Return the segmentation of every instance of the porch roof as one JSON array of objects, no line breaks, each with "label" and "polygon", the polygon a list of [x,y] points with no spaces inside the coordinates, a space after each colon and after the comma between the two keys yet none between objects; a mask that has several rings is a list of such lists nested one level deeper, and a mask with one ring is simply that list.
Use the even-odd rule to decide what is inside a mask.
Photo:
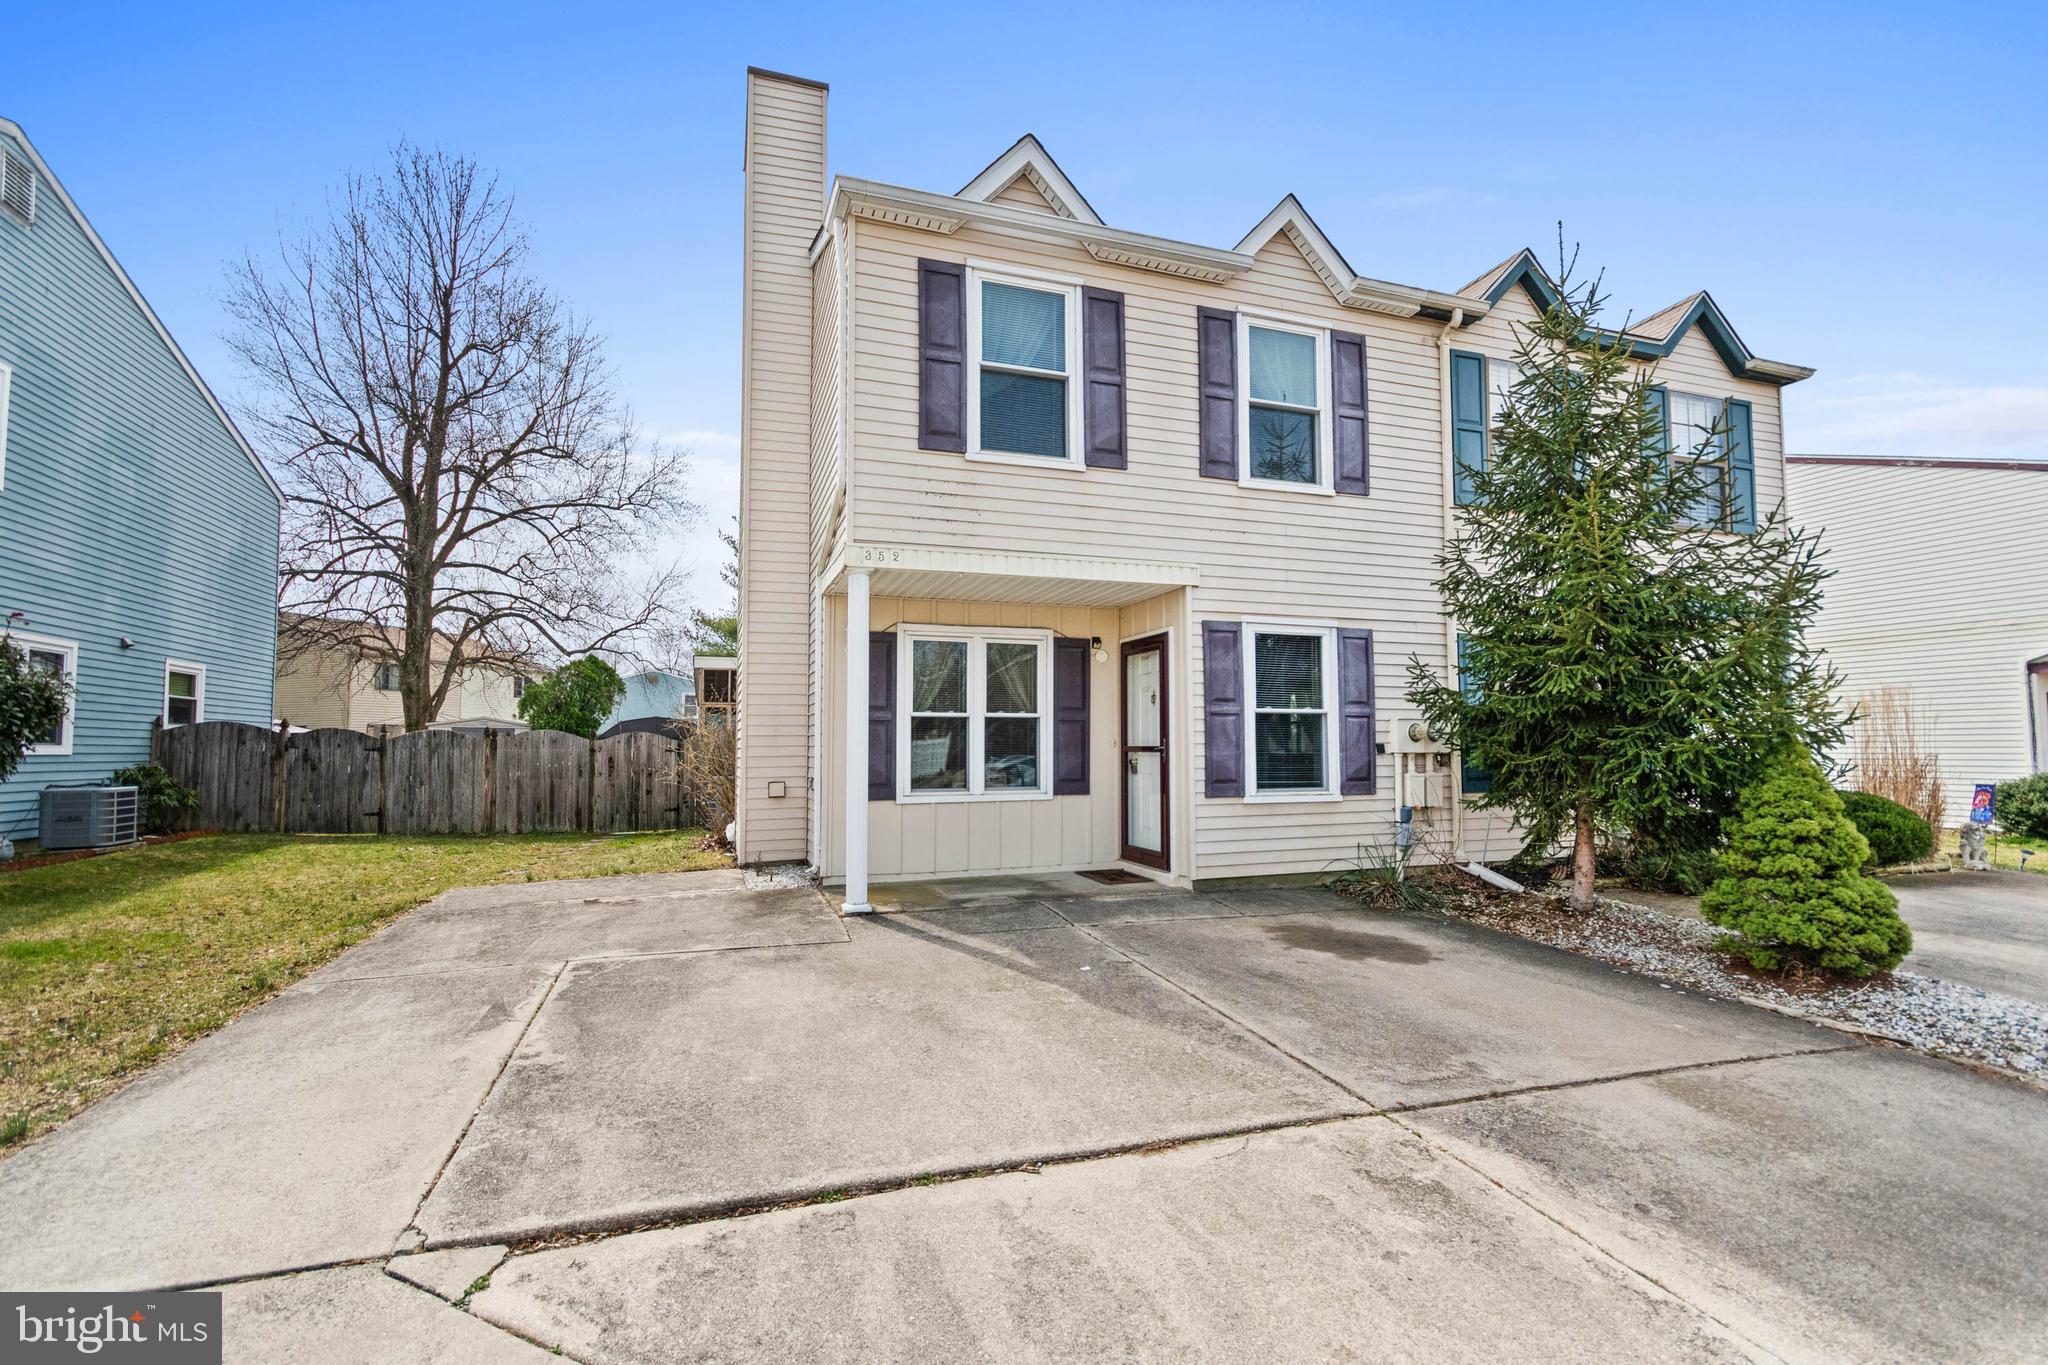
[{"label": "porch roof", "polygon": [[1177,588],[1199,586],[1201,573],[1195,566],[1162,562],[1007,553],[853,542],[834,556],[823,576],[827,594],[843,594],[848,569],[869,569],[871,595],[926,599],[1110,607],[1133,604]]}]

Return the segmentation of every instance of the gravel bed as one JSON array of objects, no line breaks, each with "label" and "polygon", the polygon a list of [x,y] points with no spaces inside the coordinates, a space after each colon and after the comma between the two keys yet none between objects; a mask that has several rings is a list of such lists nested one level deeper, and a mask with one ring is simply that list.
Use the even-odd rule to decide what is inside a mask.
[{"label": "gravel bed", "polygon": [[744,888],[749,891],[757,891],[787,889],[815,885],[818,880],[816,870],[807,863],[793,862],[743,869]]},{"label": "gravel bed", "polygon": [[1903,970],[1857,982],[1778,977],[1755,973],[1712,947],[1725,931],[1707,923],[1604,897],[1589,915],[1571,911],[1560,896],[1461,891],[1448,899],[1448,912],[1524,938],[1573,951],[1658,980],[1668,988],[1682,987],[1846,1025],[1938,1055],[1998,1067],[2038,1081],[2048,1081],[2048,1011],[2031,1003]]}]

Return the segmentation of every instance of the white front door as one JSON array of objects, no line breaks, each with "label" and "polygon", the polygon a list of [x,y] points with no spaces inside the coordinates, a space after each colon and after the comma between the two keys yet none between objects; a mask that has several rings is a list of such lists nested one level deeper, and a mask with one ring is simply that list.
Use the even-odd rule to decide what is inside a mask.
[{"label": "white front door", "polygon": [[1123,712],[1124,858],[1163,868],[1167,867],[1166,789],[1165,636],[1157,636],[1124,645]]}]

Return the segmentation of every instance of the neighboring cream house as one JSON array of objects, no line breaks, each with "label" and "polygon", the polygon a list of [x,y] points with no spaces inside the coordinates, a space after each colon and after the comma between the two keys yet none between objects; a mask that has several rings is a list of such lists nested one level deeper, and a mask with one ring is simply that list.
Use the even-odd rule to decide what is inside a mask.
[{"label": "neighboring cream house", "polygon": [[[405,720],[396,663],[377,661],[350,647],[328,644],[302,646],[292,643],[289,623],[281,633],[274,695],[275,719],[302,728],[340,727],[374,734],[402,732]],[[526,679],[539,673],[510,661],[475,663],[465,668],[451,686],[434,724],[445,729],[463,722],[479,725],[488,722],[515,729],[526,728],[517,718],[517,703]],[[447,655],[444,645],[436,640],[436,668]]]},{"label": "neighboring cream house", "polygon": [[[1025,137],[953,195],[826,175],[826,88],[757,69],[747,79],[737,847],[741,861],[808,860],[845,885],[848,910],[866,909],[868,879],[1122,866],[1180,884],[1323,871],[1390,833],[1400,805],[1462,857],[1505,857],[1516,845],[1496,819],[1462,812],[1457,767],[1420,732],[1403,700],[1411,655],[1443,670],[1455,657],[1455,632],[1439,613],[1432,562],[1456,516],[1456,465],[1484,462],[1489,409],[1520,323],[1536,317],[1553,285],[1525,251],[1460,290],[1427,290],[1359,276],[1291,195],[1231,249],[1174,241],[1109,226],[1033,137]],[[1657,364],[1676,425],[1726,409],[1735,434],[1723,461],[1732,527],[1782,498],[1780,389],[1811,371],[1754,357],[1704,293],[1657,314],[1629,334],[1639,356]]]},{"label": "neighboring cream house", "polygon": [[1966,819],[1973,786],[2048,771],[2048,516],[2048,461],[1915,459],[1798,454],[1788,459],[1789,505],[1802,525],[1819,529],[1833,575],[1811,640],[1825,650],[1841,675],[1845,702],[1889,686],[1909,691],[1938,758],[1951,821]]}]

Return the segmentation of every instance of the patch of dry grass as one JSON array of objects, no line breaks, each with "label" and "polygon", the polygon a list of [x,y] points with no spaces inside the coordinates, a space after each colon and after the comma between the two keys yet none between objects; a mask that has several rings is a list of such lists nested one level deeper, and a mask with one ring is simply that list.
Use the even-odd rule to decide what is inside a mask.
[{"label": "patch of dry grass", "polygon": [[0,874],[0,1150],[24,1141],[108,1093],[122,1082],[318,967],[392,918],[454,886],[693,869],[724,865],[730,860],[700,849],[701,830],[649,834],[406,837],[227,835],[164,844],[73,862]]}]

